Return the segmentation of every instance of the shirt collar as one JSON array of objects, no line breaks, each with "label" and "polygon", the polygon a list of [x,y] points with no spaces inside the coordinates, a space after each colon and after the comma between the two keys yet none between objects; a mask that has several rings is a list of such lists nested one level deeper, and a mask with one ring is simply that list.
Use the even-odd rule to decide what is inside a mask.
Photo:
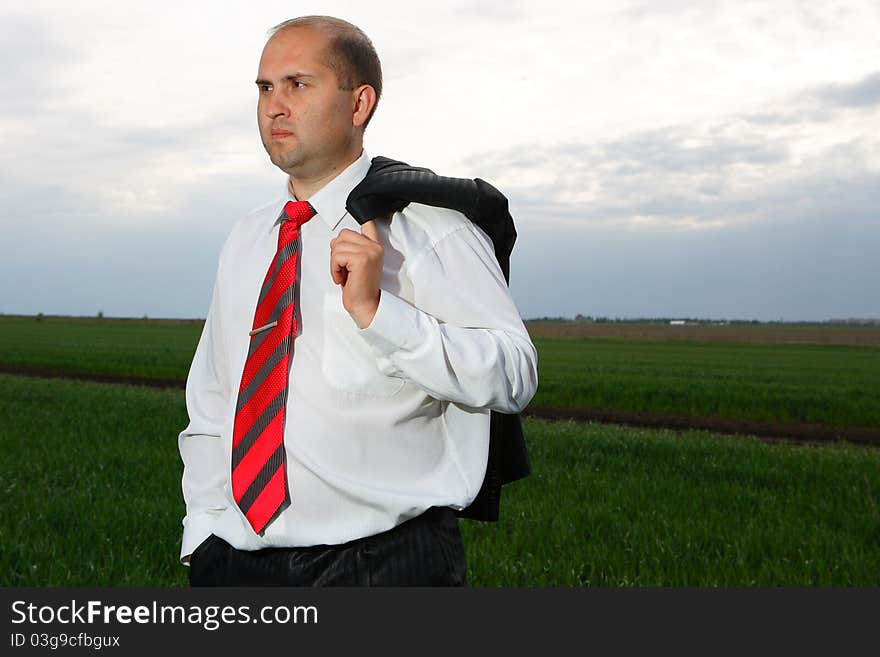
[{"label": "shirt collar", "polygon": [[[364,149],[359,157],[311,197],[307,200],[315,210],[316,216],[321,218],[330,230],[334,231],[347,213],[346,204],[347,197],[354,187],[364,179],[371,165],[371,161]],[[288,178],[285,184],[287,200],[297,200],[290,191]],[[275,224],[281,220],[280,214]],[[281,210],[283,214],[283,203]]]}]

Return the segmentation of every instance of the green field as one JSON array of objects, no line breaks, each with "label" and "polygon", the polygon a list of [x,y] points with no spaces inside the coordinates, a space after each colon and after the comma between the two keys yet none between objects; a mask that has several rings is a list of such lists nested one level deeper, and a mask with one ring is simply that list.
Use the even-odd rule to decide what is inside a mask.
[{"label": "green field", "polygon": [[60,370],[71,373],[86,374],[105,374],[154,378],[170,378],[185,379],[201,332],[203,321],[182,321],[63,318],[46,318],[0,317],[0,365],[26,368]]},{"label": "green field", "polygon": [[[678,433],[528,419],[525,426],[534,474],[505,489],[501,523],[462,522],[472,586],[776,586],[880,586],[880,451],[853,446],[815,447],[770,446],[753,439],[721,437],[699,432]],[[177,563],[183,509],[176,435],[187,422],[182,391],[0,375],[0,485],[6,498],[0,528],[0,586],[182,586],[187,572]]]},{"label": "green field", "polygon": [[[834,427],[880,427],[880,347],[825,344],[748,344],[751,335],[767,334],[761,326],[737,328],[744,342],[657,341],[629,339],[534,336],[539,355],[539,387],[531,407],[555,407],[703,417],[711,416],[770,422],[803,422]],[[36,318],[0,317],[0,367],[184,380],[201,330],[201,321],[187,321]],[[809,329],[819,338],[836,335],[840,329]],[[623,325],[620,330],[635,330]]]},{"label": "green field", "polygon": [[741,344],[721,342],[659,342],[589,338],[534,338],[539,354],[539,388],[532,404],[569,408],[587,408],[698,416],[717,416],[755,420],[816,423],[839,427],[849,426],[880,427],[880,349],[873,347],[796,344]]}]

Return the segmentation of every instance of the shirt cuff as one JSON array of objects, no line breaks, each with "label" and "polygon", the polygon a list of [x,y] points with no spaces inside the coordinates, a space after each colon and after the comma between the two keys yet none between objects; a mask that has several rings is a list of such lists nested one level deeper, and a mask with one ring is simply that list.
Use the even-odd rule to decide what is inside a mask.
[{"label": "shirt cuff", "polygon": [[394,365],[389,357],[398,351],[419,344],[419,310],[404,300],[385,290],[382,289],[378,308],[369,326],[359,330],[360,335],[371,346],[377,357],[377,365],[380,371],[387,376],[402,376],[401,370]]},{"label": "shirt cuff", "polygon": [[180,557],[181,563],[188,566],[189,564],[182,560],[193,553],[197,547],[213,533],[213,528],[216,522],[216,515],[212,514],[202,514],[187,519],[183,532]]}]

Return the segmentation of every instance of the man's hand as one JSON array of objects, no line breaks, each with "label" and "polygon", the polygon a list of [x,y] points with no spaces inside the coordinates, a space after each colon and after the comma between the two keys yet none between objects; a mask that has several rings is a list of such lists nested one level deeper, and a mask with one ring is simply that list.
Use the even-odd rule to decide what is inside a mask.
[{"label": "man's hand", "polygon": [[333,281],[342,286],[342,299],[344,307],[355,321],[359,328],[363,329],[370,325],[379,305],[380,291],[379,285],[383,269],[384,252],[375,222],[371,220],[361,225],[361,234],[349,229],[343,229],[336,238],[331,240],[330,270]]}]

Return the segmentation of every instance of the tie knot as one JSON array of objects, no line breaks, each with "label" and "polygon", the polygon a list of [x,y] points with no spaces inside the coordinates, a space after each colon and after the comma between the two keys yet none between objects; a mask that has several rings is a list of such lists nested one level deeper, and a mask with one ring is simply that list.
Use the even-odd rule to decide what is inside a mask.
[{"label": "tie knot", "polygon": [[313,207],[306,201],[290,201],[285,204],[284,209],[285,214],[296,228],[308,221],[315,213]]}]

